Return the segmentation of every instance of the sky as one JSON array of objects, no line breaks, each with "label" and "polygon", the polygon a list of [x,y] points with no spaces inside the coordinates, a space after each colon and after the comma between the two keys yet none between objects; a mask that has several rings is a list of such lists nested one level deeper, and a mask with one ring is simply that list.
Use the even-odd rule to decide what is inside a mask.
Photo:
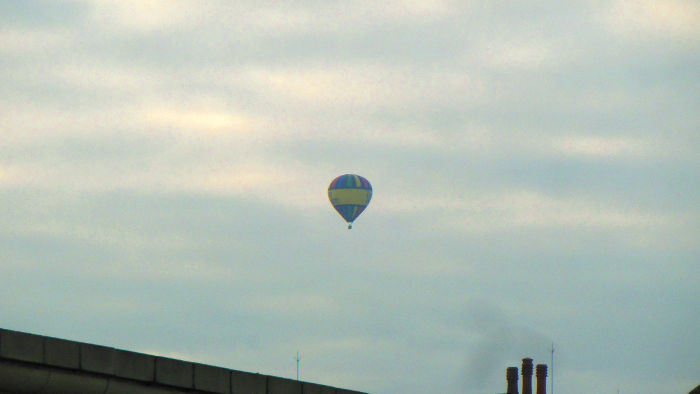
[{"label": "sky", "polygon": [[[131,0],[75,1],[0,1],[0,327],[295,379],[297,350],[300,354],[301,380],[381,394],[457,393],[482,394],[506,391],[505,369],[528,357],[549,365],[554,343],[554,392],[564,394],[603,393],[686,393],[700,383],[700,2],[689,0],[493,1],[409,0],[189,1]],[[373,184],[373,200],[350,230],[327,201],[327,186],[334,177],[347,173],[361,174]]]}]

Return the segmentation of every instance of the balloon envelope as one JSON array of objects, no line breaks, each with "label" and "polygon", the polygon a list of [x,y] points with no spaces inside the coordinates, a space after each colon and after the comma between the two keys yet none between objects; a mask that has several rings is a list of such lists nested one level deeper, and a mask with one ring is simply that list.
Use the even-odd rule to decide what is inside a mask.
[{"label": "balloon envelope", "polygon": [[372,194],[372,187],[368,180],[361,176],[353,174],[347,174],[336,177],[331,183],[328,188],[328,196],[331,203],[337,212],[350,224],[363,212],[371,200]]}]

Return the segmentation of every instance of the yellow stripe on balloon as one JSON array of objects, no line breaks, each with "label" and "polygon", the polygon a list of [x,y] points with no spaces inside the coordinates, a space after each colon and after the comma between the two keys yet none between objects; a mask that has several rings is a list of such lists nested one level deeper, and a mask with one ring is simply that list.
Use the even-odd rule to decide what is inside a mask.
[{"label": "yellow stripe on balloon", "polygon": [[364,189],[355,189],[350,188],[346,189],[333,189],[329,190],[329,199],[333,205],[367,205],[371,198],[371,191]]}]

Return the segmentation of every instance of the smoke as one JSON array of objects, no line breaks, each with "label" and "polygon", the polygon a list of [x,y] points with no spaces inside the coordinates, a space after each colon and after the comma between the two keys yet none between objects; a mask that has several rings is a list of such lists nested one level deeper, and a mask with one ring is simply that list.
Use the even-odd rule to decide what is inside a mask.
[{"label": "smoke", "polygon": [[471,302],[465,306],[467,329],[474,339],[468,350],[464,378],[466,387],[470,387],[476,390],[498,390],[505,387],[505,367],[510,366],[520,366],[520,359],[531,356],[537,362],[543,362],[542,357],[546,354],[550,341],[546,336],[529,327],[518,323],[516,319],[509,316],[502,308],[488,301],[479,300]]}]

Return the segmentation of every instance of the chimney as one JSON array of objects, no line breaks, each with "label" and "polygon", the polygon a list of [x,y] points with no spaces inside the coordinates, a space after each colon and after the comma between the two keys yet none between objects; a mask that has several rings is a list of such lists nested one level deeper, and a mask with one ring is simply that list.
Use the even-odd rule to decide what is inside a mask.
[{"label": "chimney", "polygon": [[536,367],[537,389],[536,394],[546,394],[546,383],[547,369],[547,365],[543,364],[538,364]]},{"label": "chimney", "polygon": [[522,394],[532,394],[532,389],[533,361],[530,357],[522,359],[522,364],[521,373],[523,377],[522,384]]},{"label": "chimney", "polygon": [[507,389],[507,394],[518,394],[518,367],[509,367],[506,369]]}]

